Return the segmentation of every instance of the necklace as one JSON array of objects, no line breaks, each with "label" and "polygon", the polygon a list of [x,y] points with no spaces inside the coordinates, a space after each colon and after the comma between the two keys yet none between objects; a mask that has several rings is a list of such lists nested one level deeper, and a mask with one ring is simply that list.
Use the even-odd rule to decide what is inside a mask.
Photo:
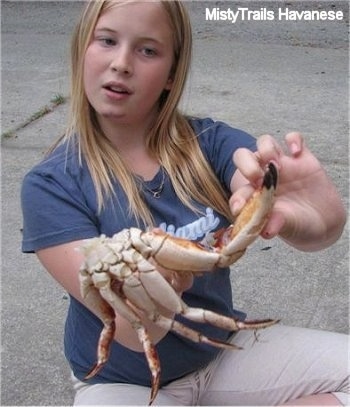
[{"label": "necklace", "polygon": [[164,188],[165,180],[165,171],[163,167],[161,165],[162,175],[162,179],[160,184],[158,188],[152,189],[148,188],[145,182],[143,180],[142,183],[142,187],[148,192],[152,194],[153,198],[159,199],[162,192]]}]

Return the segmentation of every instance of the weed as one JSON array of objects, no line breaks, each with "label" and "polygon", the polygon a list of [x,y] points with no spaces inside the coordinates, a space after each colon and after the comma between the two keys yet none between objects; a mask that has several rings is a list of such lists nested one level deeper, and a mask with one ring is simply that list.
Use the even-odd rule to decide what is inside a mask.
[{"label": "weed", "polygon": [[56,106],[60,105],[66,102],[66,97],[59,93],[57,93],[57,95],[56,93],[52,99],[51,98],[51,103]]},{"label": "weed", "polygon": [[53,110],[53,109],[46,105],[38,111],[31,115],[28,120],[25,121],[25,123],[23,123],[22,127],[24,127],[31,123],[32,122],[42,117]]},{"label": "weed", "polygon": [[9,130],[9,131],[2,133],[2,137],[5,138],[11,138],[15,135],[15,131],[13,130]]},{"label": "weed", "polygon": [[27,119],[22,123],[15,128],[7,131],[1,134],[1,137],[6,138],[10,138],[14,136],[16,131],[17,131],[25,127],[49,113],[53,111],[55,107],[65,103],[67,99],[66,97],[59,93],[56,93],[50,101],[50,104],[46,105],[33,114]]}]

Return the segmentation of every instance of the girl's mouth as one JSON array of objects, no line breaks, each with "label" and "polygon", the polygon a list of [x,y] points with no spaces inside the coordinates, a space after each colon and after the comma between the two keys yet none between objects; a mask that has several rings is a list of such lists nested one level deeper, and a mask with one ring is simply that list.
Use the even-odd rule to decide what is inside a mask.
[{"label": "girl's mouth", "polygon": [[121,94],[128,94],[130,93],[126,90],[122,88],[108,87],[107,88],[107,89],[113,92]]},{"label": "girl's mouth", "polygon": [[120,84],[111,83],[104,85],[103,88],[111,92],[118,94],[124,95],[128,95],[132,93],[129,88]]}]

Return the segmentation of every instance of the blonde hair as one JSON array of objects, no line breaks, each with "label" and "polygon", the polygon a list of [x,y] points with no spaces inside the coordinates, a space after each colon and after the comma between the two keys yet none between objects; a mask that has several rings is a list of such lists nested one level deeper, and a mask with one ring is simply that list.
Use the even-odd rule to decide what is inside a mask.
[{"label": "blonde hair", "polygon": [[[173,33],[174,55],[174,65],[172,71],[172,88],[168,91],[164,91],[159,100],[159,113],[147,141],[150,154],[158,160],[168,174],[177,195],[184,204],[195,211],[192,201],[198,201],[215,209],[228,218],[231,216],[228,205],[228,197],[201,151],[198,141],[187,119],[178,109],[178,104],[184,88],[191,58],[192,38],[191,27],[188,15],[183,4],[177,1],[160,1],[169,18]],[[85,159],[93,180],[97,196],[99,211],[103,208],[105,199],[113,195],[113,180],[117,179],[124,190],[129,202],[129,212],[146,226],[152,226],[153,221],[152,216],[138,189],[136,181],[124,163],[120,155],[100,129],[94,110],[90,105],[84,90],[83,73],[84,57],[100,15],[118,2],[114,1],[90,1],[84,10],[73,35],[71,50],[71,108],[68,128],[64,139],[70,141],[77,135],[80,155]]]}]

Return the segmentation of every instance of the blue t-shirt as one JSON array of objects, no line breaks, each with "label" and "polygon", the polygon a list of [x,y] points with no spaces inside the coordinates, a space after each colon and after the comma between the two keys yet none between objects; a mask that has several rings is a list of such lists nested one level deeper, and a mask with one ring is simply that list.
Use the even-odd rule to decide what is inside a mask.
[{"label": "blue t-shirt", "polygon": [[[77,240],[90,238],[103,234],[110,236],[125,228],[138,225],[129,215],[126,197],[118,182],[114,183],[115,197],[108,200],[102,211],[98,212],[96,195],[93,182],[84,159],[80,164],[77,151],[73,148],[69,150],[65,144],[58,148],[27,174],[22,184],[23,236],[22,251],[29,253],[41,249]],[[228,221],[211,208],[207,208],[200,204],[196,204],[202,214],[195,213],[183,205],[176,195],[167,175],[160,199],[155,199],[149,191],[144,191],[144,198],[152,213],[156,225],[171,234],[194,240],[201,240],[207,232],[212,232],[228,225]],[[205,156],[225,189],[229,192],[230,182],[235,169],[232,159],[233,152],[240,146],[255,150],[255,139],[242,131],[232,128],[221,122],[214,122],[210,119],[191,119],[190,123],[198,137],[199,144]],[[65,354],[76,377],[83,380],[96,361],[97,343],[103,326],[101,321],[83,305],[71,296],[66,322],[64,342]],[[170,331],[156,346],[161,364],[161,386],[169,382],[205,366],[217,355],[218,349],[208,345],[194,343]],[[211,272],[195,278],[193,286],[183,294],[183,300],[192,307],[202,307],[225,315],[244,318],[244,314],[233,309],[229,267]],[[149,386],[151,377],[146,359],[143,352],[135,352],[113,341],[109,360],[97,375],[88,381],[92,383],[102,383],[121,382]],[[230,333],[218,328],[189,321],[178,315],[177,320],[211,337],[226,341]],[[160,170],[153,180],[147,182],[147,187],[152,190],[159,186],[164,176]]]}]

